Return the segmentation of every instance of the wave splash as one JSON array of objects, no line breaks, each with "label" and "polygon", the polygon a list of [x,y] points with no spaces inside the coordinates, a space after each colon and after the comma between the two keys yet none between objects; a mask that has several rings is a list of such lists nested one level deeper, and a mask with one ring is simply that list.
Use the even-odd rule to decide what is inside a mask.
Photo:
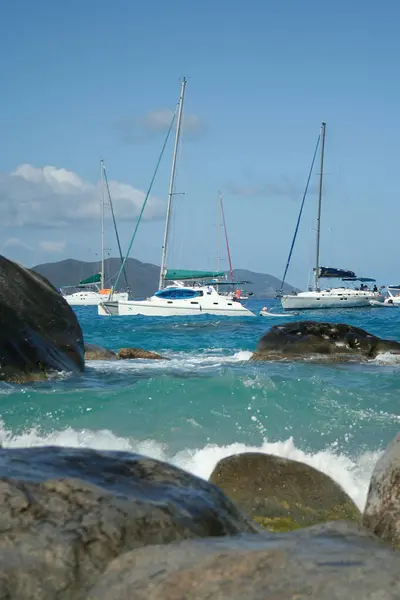
[{"label": "wave splash", "polygon": [[325,450],[316,452],[308,452],[296,447],[293,437],[277,442],[264,441],[260,446],[250,446],[243,443],[235,443],[221,446],[209,444],[202,448],[186,448],[173,454],[169,450],[168,446],[151,439],[140,441],[130,438],[119,437],[109,430],[77,430],[70,428],[43,434],[36,429],[31,429],[17,435],[0,427],[0,442],[4,448],[16,448],[49,445],[89,448],[100,450],[115,450],[139,453],[180,467],[203,479],[208,479],[219,460],[233,454],[248,452],[260,452],[299,461],[311,466],[323,472],[339,483],[362,511],[364,507],[372,471],[382,451],[364,452],[352,458],[331,447]]}]

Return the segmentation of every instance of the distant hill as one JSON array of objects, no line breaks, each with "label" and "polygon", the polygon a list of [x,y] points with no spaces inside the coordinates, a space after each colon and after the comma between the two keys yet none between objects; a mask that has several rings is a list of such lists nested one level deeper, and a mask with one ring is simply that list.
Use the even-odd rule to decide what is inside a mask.
[{"label": "distant hill", "polygon": [[[99,272],[99,262],[85,262],[72,259],[68,259],[59,262],[42,264],[32,267],[33,270],[46,277],[57,288],[76,285],[79,281]],[[150,296],[158,289],[159,275],[159,267],[155,265],[129,258],[126,263],[126,270],[128,285],[134,297],[141,298]],[[247,288],[249,292],[253,292],[254,297],[264,298],[274,297],[280,286],[280,280],[272,275],[258,273],[241,269],[234,269],[235,280],[245,280],[253,282]],[[114,278],[120,269],[120,259],[110,258],[105,261],[106,282]],[[296,288],[286,283],[284,289],[285,294]],[[119,289],[126,288],[123,274],[120,280]]]}]

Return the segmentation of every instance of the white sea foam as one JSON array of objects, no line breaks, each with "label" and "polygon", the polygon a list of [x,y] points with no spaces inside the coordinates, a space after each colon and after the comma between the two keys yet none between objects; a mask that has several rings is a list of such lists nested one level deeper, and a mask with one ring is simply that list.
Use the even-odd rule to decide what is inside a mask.
[{"label": "white sea foam", "polygon": [[377,355],[377,357],[371,361],[377,363],[382,364],[395,365],[399,365],[400,363],[400,354],[394,354],[389,352],[385,352]]},{"label": "white sea foam", "polygon": [[118,371],[116,372],[142,371],[146,369],[164,371],[191,371],[201,369],[206,369],[248,361],[252,356],[252,352],[244,350],[240,350],[231,355],[199,354],[175,353],[169,356],[167,355],[168,361],[158,360],[140,359],[119,361],[87,361],[86,365],[91,369],[103,372]]},{"label": "white sea foam", "polygon": [[325,473],[341,485],[346,492],[350,495],[361,510],[365,504],[371,473],[381,452],[366,452],[353,459],[332,448],[313,453],[304,451],[297,447],[292,437],[284,441],[272,442],[265,441],[261,446],[249,446],[242,443],[235,443],[223,446],[209,445],[202,448],[188,448],[173,454],[166,445],[153,440],[138,441],[132,438],[119,437],[108,430],[77,430],[69,428],[43,435],[34,428],[16,436],[0,427],[0,441],[5,448],[15,448],[54,445],[74,447],[88,447],[101,450],[117,450],[137,452],[158,459],[163,460],[180,467],[204,479],[208,479],[219,460],[233,454],[247,452],[260,452],[279,456],[303,462]]}]

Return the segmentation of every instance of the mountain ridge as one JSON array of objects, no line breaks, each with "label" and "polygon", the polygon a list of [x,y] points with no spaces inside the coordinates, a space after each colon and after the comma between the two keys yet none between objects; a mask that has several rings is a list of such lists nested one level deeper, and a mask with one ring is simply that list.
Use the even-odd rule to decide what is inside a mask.
[{"label": "mountain ridge", "polygon": [[[100,268],[100,261],[92,262],[81,261],[76,259],[66,259],[61,261],[40,264],[30,268],[48,279],[57,288],[77,285],[79,281],[99,272]],[[151,263],[146,263],[130,257],[125,264],[128,285],[134,298],[150,297],[158,288],[160,267]],[[257,298],[268,298],[275,297],[282,281],[273,275],[255,272],[244,269],[234,269],[235,280],[247,280],[253,282],[245,287],[249,292],[253,292],[253,296]],[[108,258],[105,262],[105,272],[106,286],[110,286],[120,268],[121,262],[119,258]],[[285,283],[283,290],[287,294],[293,290],[298,291],[295,287]],[[118,288],[122,289],[126,287],[123,273]]]}]

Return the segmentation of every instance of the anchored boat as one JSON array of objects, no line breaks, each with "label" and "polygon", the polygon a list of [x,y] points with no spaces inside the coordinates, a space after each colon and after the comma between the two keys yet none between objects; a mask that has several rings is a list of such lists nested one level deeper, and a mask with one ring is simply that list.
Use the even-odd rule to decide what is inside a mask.
[{"label": "anchored boat", "polygon": [[110,293],[109,300],[102,302],[98,306],[98,313],[103,316],[108,315],[133,316],[138,315],[153,316],[179,316],[208,314],[222,316],[256,316],[249,310],[236,298],[220,295],[214,285],[207,284],[207,280],[224,277],[225,273],[216,271],[199,271],[166,269],[166,262],[172,201],[174,193],[174,187],[177,152],[180,138],[183,107],[186,83],[185,77],[182,84],[178,107],[178,113],[167,207],[164,236],[164,240],[162,248],[159,289],[153,296],[144,300],[115,300]]}]

